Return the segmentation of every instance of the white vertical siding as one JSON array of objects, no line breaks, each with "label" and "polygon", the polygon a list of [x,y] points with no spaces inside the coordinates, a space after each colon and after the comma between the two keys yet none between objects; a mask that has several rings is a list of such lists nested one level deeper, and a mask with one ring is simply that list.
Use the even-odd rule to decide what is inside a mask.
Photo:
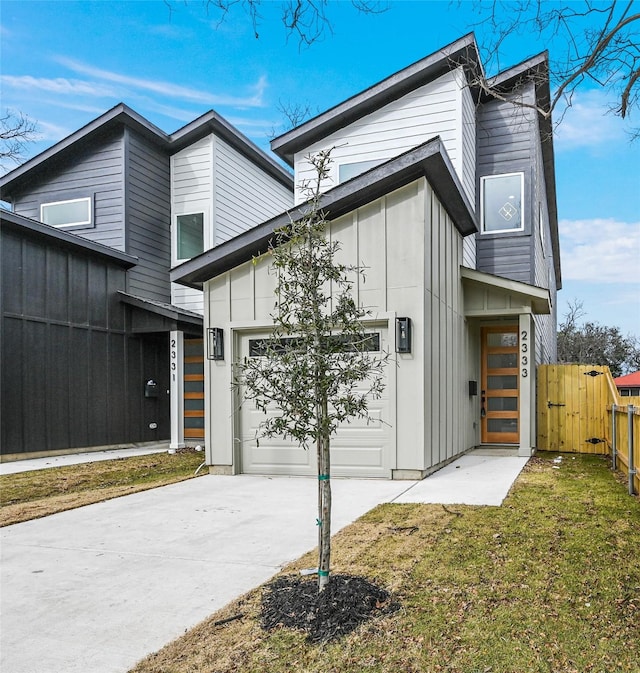
[{"label": "white vertical siding", "polygon": [[266,220],[285,211],[293,205],[292,191],[267,174],[250,160],[221,139],[216,137],[214,159],[215,181],[215,235],[214,244],[219,244]]},{"label": "white vertical siding", "polygon": [[[293,204],[292,191],[267,174],[250,160],[227,143],[214,135],[209,135],[178,153],[172,157],[172,227],[175,228],[175,215],[203,212],[205,221],[205,249],[209,249],[284,211]],[[172,303],[202,314],[204,308],[201,291],[172,284]],[[175,230],[172,239],[173,254],[172,261],[177,264]]]},{"label": "white vertical siding", "polygon": [[186,287],[176,283],[171,283],[171,303],[176,306],[201,314],[203,314],[204,309],[203,304],[203,292],[193,288]]},{"label": "white vertical siding", "polygon": [[[203,212],[204,216],[204,249],[212,247],[214,242],[213,221],[213,197],[214,183],[213,160],[213,136],[208,136],[171,156],[171,196],[172,218],[171,222],[172,238],[172,265],[178,264],[175,223],[177,215]],[[174,305],[203,314],[203,303],[202,292],[173,283],[171,289],[171,300]]]},{"label": "white vertical siding", "polygon": [[460,126],[459,133],[462,145],[460,156],[462,160],[457,169],[458,174],[461,178],[463,188],[471,204],[475,207],[476,199],[476,107],[469,87],[462,71],[458,70],[456,74],[459,87],[460,105]]},{"label": "white vertical siding", "polygon": [[339,164],[372,161],[381,163],[417,146],[436,136],[440,136],[463,184],[466,180],[463,173],[467,172],[467,186],[473,196],[475,177],[470,182],[468,176],[473,167],[465,171],[462,166],[466,163],[465,148],[470,159],[470,129],[467,129],[467,143],[463,142],[461,131],[464,119],[468,119],[469,109],[463,114],[463,104],[468,109],[468,97],[461,89],[464,77],[454,70],[417,89],[330,135],[321,141],[295,154],[294,160],[295,168],[296,202],[305,201],[305,196],[299,188],[302,181],[315,178],[306,156],[327,148],[334,148],[332,153],[333,163],[330,177],[325,186],[326,190],[338,183]]}]

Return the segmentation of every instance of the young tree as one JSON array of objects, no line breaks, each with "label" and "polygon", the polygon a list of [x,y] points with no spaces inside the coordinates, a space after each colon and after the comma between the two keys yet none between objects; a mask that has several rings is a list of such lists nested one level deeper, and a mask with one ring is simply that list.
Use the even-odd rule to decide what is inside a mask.
[{"label": "young tree", "polygon": [[301,219],[293,219],[288,226],[276,232],[269,251],[272,272],[277,274],[276,305],[272,337],[261,344],[263,357],[252,357],[239,364],[237,382],[244,389],[244,399],[252,401],[263,412],[277,408],[280,413],[266,417],[259,428],[259,436],[268,437],[280,436],[297,442],[307,450],[315,444],[318,464],[318,587],[320,592],[329,582],[331,521],[330,445],[332,436],[341,424],[355,417],[368,418],[368,401],[380,397],[384,387],[383,372],[388,355],[370,352],[372,336],[366,334],[362,320],[368,313],[354,301],[350,276],[363,273],[362,267],[337,263],[335,256],[341,245],[327,238],[327,222],[320,206],[321,182],[327,178],[330,159],[330,149],[309,158],[317,174],[315,183],[305,185],[310,195]]}]

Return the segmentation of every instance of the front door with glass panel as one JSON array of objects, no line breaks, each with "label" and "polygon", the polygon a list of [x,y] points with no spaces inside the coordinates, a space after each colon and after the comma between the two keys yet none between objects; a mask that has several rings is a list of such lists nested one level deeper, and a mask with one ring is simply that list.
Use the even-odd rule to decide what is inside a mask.
[{"label": "front door with glass panel", "polygon": [[519,378],[518,359],[518,326],[487,327],[482,328],[482,377],[481,400],[481,443],[517,444],[519,440],[519,397],[518,382]]}]

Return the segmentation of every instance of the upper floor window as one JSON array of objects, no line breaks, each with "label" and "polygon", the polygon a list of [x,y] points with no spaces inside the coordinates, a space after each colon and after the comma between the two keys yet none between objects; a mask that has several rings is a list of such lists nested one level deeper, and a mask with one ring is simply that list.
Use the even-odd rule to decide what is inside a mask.
[{"label": "upper floor window", "polygon": [[190,259],[200,254],[204,251],[204,213],[196,213],[192,214],[176,215],[176,223],[177,259]]},{"label": "upper floor window", "polygon": [[341,164],[338,168],[338,181],[340,184],[345,182],[384,162],[384,159],[378,159],[374,160],[371,160],[359,162]]},{"label": "upper floor window", "polygon": [[523,213],[524,173],[512,173],[492,176],[481,177],[481,209],[482,233],[488,233],[522,231],[524,227]]},{"label": "upper floor window", "polygon": [[91,205],[92,201],[90,197],[60,201],[41,204],[41,221],[46,224],[58,227],[87,226],[92,225],[92,212]]}]

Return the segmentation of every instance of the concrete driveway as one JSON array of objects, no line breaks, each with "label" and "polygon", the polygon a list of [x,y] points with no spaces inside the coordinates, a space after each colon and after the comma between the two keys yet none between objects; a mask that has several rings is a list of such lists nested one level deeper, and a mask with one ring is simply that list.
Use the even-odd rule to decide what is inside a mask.
[{"label": "concrete driveway", "polygon": [[[269,579],[286,564],[317,545],[315,478],[259,477],[245,476],[208,476],[124,497],[0,529],[1,552],[0,615],[0,672],[5,673],[126,673],[137,661],[179,636],[231,600]],[[347,479],[333,479],[333,533],[382,502],[433,502],[499,505],[528,459],[511,456],[484,455],[480,452],[463,457],[421,482]]]},{"label": "concrete driveway", "polygon": [[[270,578],[289,562],[316,545],[316,480],[303,478],[287,478],[207,476],[3,528],[1,532],[2,545],[0,670],[4,673],[124,673],[144,656],[156,650],[238,596]],[[334,497],[333,526],[335,532],[381,502],[392,500],[415,483],[377,480],[337,480],[332,481]]]}]

